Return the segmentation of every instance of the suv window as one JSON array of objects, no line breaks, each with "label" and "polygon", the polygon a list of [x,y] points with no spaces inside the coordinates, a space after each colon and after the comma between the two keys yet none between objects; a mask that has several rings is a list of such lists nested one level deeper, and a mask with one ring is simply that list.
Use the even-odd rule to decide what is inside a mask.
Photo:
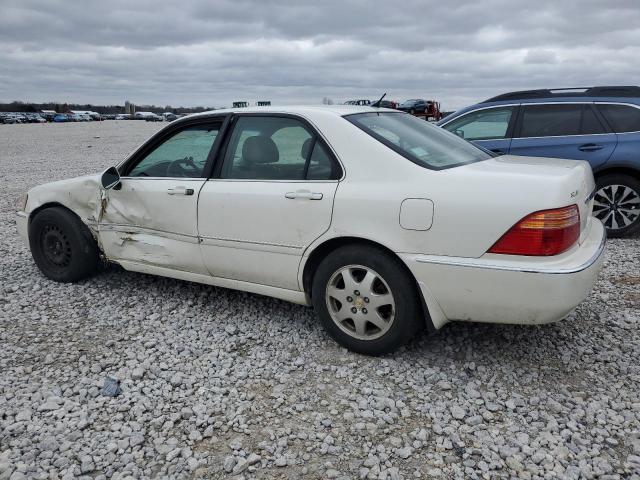
[{"label": "suv window", "polygon": [[509,124],[516,107],[498,107],[496,108],[485,109],[469,113],[458,118],[443,126],[447,130],[467,140],[478,140],[501,139],[506,137]]},{"label": "suv window", "polygon": [[198,178],[204,176],[204,169],[211,149],[219,131],[221,123],[215,123],[188,127],[179,131],[164,141],[130,168],[129,172],[124,176],[135,177],[187,177]]},{"label": "suv window", "polygon": [[233,179],[274,180],[322,180],[337,179],[339,175],[329,154],[313,133],[301,122],[295,119],[285,117],[243,116],[237,120],[226,151],[220,178]]},{"label": "suv window", "polygon": [[579,135],[607,133],[588,104],[552,104],[550,105],[523,105],[521,127],[519,138]]},{"label": "suv window", "polygon": [[628,105],[602,104],[597,104],[596,107],[602,113],[609,124],[616,133],[632,132],[636,132],[640,131],[640,108],[636,108]]}]

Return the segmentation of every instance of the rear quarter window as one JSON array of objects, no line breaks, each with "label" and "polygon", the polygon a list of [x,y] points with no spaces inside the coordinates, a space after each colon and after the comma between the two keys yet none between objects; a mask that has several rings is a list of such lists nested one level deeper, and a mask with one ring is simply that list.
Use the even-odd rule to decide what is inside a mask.
[{"label": "rear quarter window", "polygon": [[596,104],[597,107],[611,127],[616,133],[635,132],[640,132],[640,109],[629,105],[601,104]]},{"label": "rear quarter window", "polygon": [[344,118],[387,147],[411,161],[426,168],[437,170],[458,166],[491,158],[489,154],[470,143],[445,130],[430,124],[413,116],[404,113],[378,112],[374,113],[363,113],[347,115]]}]

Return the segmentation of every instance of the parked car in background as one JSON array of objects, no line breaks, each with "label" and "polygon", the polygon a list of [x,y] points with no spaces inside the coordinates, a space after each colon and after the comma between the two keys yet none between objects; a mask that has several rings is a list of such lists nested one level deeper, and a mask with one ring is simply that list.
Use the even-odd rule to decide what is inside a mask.
[{"label": "parked car in background", "polygon": [[148,115],[144,117],[145,121],[152,122],[161,122],[165,119],[161,116],[156,114],[151,114],[153,115]]},{"label": "parked car in background", "polygon": [[440,111],[440,103],[433,100],[425,100],[421,98],[413,98],[415,99],[406,100],[400,104],[397,108],[412,115],[416,115],[426,117],[426,120],[432,120],[437,121],[442,118],[442,114]]},{"label": "parked car in background", "polygon": [[426,325],[439,328],[449,321],[538,324],[560,320],[588,295],[601,266],[605,235],[602,223],[592,215],[594,178],[587,162],[506,156],[498,158],[444,130],[402,112],[377,108],[341,105],[328,107],[253,107],[207,112],[171,122],[117,166],[103,173],[50,183],[30,189],[22,199],[16,223],[43,275],[58,282],[78,281],[95,273],[104,258],[130,270],[248,291],[313,306],[322,323],[339,344],[361,353],[378,354],[391,351],[413,338]]},{"label": "parked car in background", "polygon": [[55,110],[42,110],[41,109],[40,114],[46,121],[51,122],[57,113]]},{"label": "parked car in background", "polygon": [[640,231],[640,86],[603,86],[601,87],[520,91],[503,94],[458,111],[442,120],[440,124],[443,128],[498,154],[549,157],[589,161],[597,184],[593,214],[604,223],[610,236],[623,236]]},{"label": "parked car in background", "polygon": [[129,114],[118,114],[115,116],[115,120],[129,120],[131,119],[131,115]]},{"label": "parked car in background", "polygon": [[154,119],[158,116],[154,113],[149,111],[139,111],[141,112],[136,112],[133,116],[134,121],[135,120],[139,120]]},{"label": "parked car in background", "polygon": [[165,113],[164,112],[163,116],[166,121],[171,122],[179,118],[179,116],[173,113],[169,112]]},{"label": "parked car in background", "polygon": [[19,117],[15,114],[12,113],[2,114],[2,123],[7,124],[13,124],[22,123],[20,117]]},{"label": "parked car in background", "polygon": [[382,99],[384,100],[374,102],[372,105],[374,105],[378,107],[383,108],[397,109],[398,105],[398,103],[394,101],[388,100],[386,100]]},{"label": "parked car in background", "polygon": [[367,106],[372,104],[371,100],[365,99],[358,99],[356,100],[349,100],[344,103],[346,105],[363,106]]},{"label": "parked car in background", "polygon": [[56,123],[59,123],[68,122],[72,121],[68,115],[64,114],[58,114],[54,116],[52,121]]}]

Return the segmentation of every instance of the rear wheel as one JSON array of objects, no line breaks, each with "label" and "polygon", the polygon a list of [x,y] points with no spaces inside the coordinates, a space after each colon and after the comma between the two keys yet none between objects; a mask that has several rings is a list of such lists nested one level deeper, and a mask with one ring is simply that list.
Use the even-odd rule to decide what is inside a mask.
[{"label": "rear wheel", "polygon": [[415,283],[401,263],[382,250],[374,247],[359,245],[353,245],[340,248],[329,254],[320,264],[314,276],[312,290],[313,305],[321,321],[331,336],[339,343],[350,350],[369,355],[377,355],[393,351],[413,338],[417,332],[421,323],[421,307]]},{"label": "rear wheel", "polygon": [[597,189],[594,199],[593,215],[602,221],[610,237],[620,237],[632,234],[640,230],[640,181],[630,176],[622,174],[609,174],[597,179]]},{"label": "rear wheel", "polygon": [[99,250],[95,241],[88,229],[75,214],[61,207],[51,207],[37,213],[30,223],[29,228],[29,240],[31,252],[37,266],[46,277],[59,282],[74,282],[85,278],[95,273],[99,266]]}]

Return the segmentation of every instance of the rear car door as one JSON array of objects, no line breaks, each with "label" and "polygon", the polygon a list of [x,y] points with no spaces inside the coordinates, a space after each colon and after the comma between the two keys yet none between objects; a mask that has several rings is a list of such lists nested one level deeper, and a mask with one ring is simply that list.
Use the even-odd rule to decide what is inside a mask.
[{"label": "rear car door", "polygon": [[299,264],[304,250],[330,227],[334,195],[343,171],[326,143],[308,123],[295,116],[271,114],[242,114],[235,118],[223,155],[218,164],[213,178],[209,179],[202,188],[198,204],[198,221],[202,253],[205,265],[212,276],[295,290],[299,290],[297,276]]},{"label": "rear car door", "polygon": [[497,106],[479,109],[462,115],[442,125],[443,128],[461,137],[497,154],[505,154],[509,153],[511,142],[511,134],[517,113],[518,105],[507,105],[505,106]]},{"label": "rear car door", "polygon": [[522,105],[520,114],[516,125],[515,136],[511,143],[510,153],[515,155],[587,160],[594,170],[607,161],[615,149],[617,141],[616,135],[610,131],[608,127],[602,123],[596,113],[592,103],[557,103],[553,104],[540,104]]},{"label": "rear car door", "polygon": [[197,235],[197,198],[212,163],[211,152],[218,139],[223,120],[210,120],[191,122],[170,128],[145,146],[120,168],[121,180],[119,185],[107,191],[102,214],[98,227],[101,244],[108,258],[121,262],[139,263],[202,274],[208,273],[202,262]]}]

